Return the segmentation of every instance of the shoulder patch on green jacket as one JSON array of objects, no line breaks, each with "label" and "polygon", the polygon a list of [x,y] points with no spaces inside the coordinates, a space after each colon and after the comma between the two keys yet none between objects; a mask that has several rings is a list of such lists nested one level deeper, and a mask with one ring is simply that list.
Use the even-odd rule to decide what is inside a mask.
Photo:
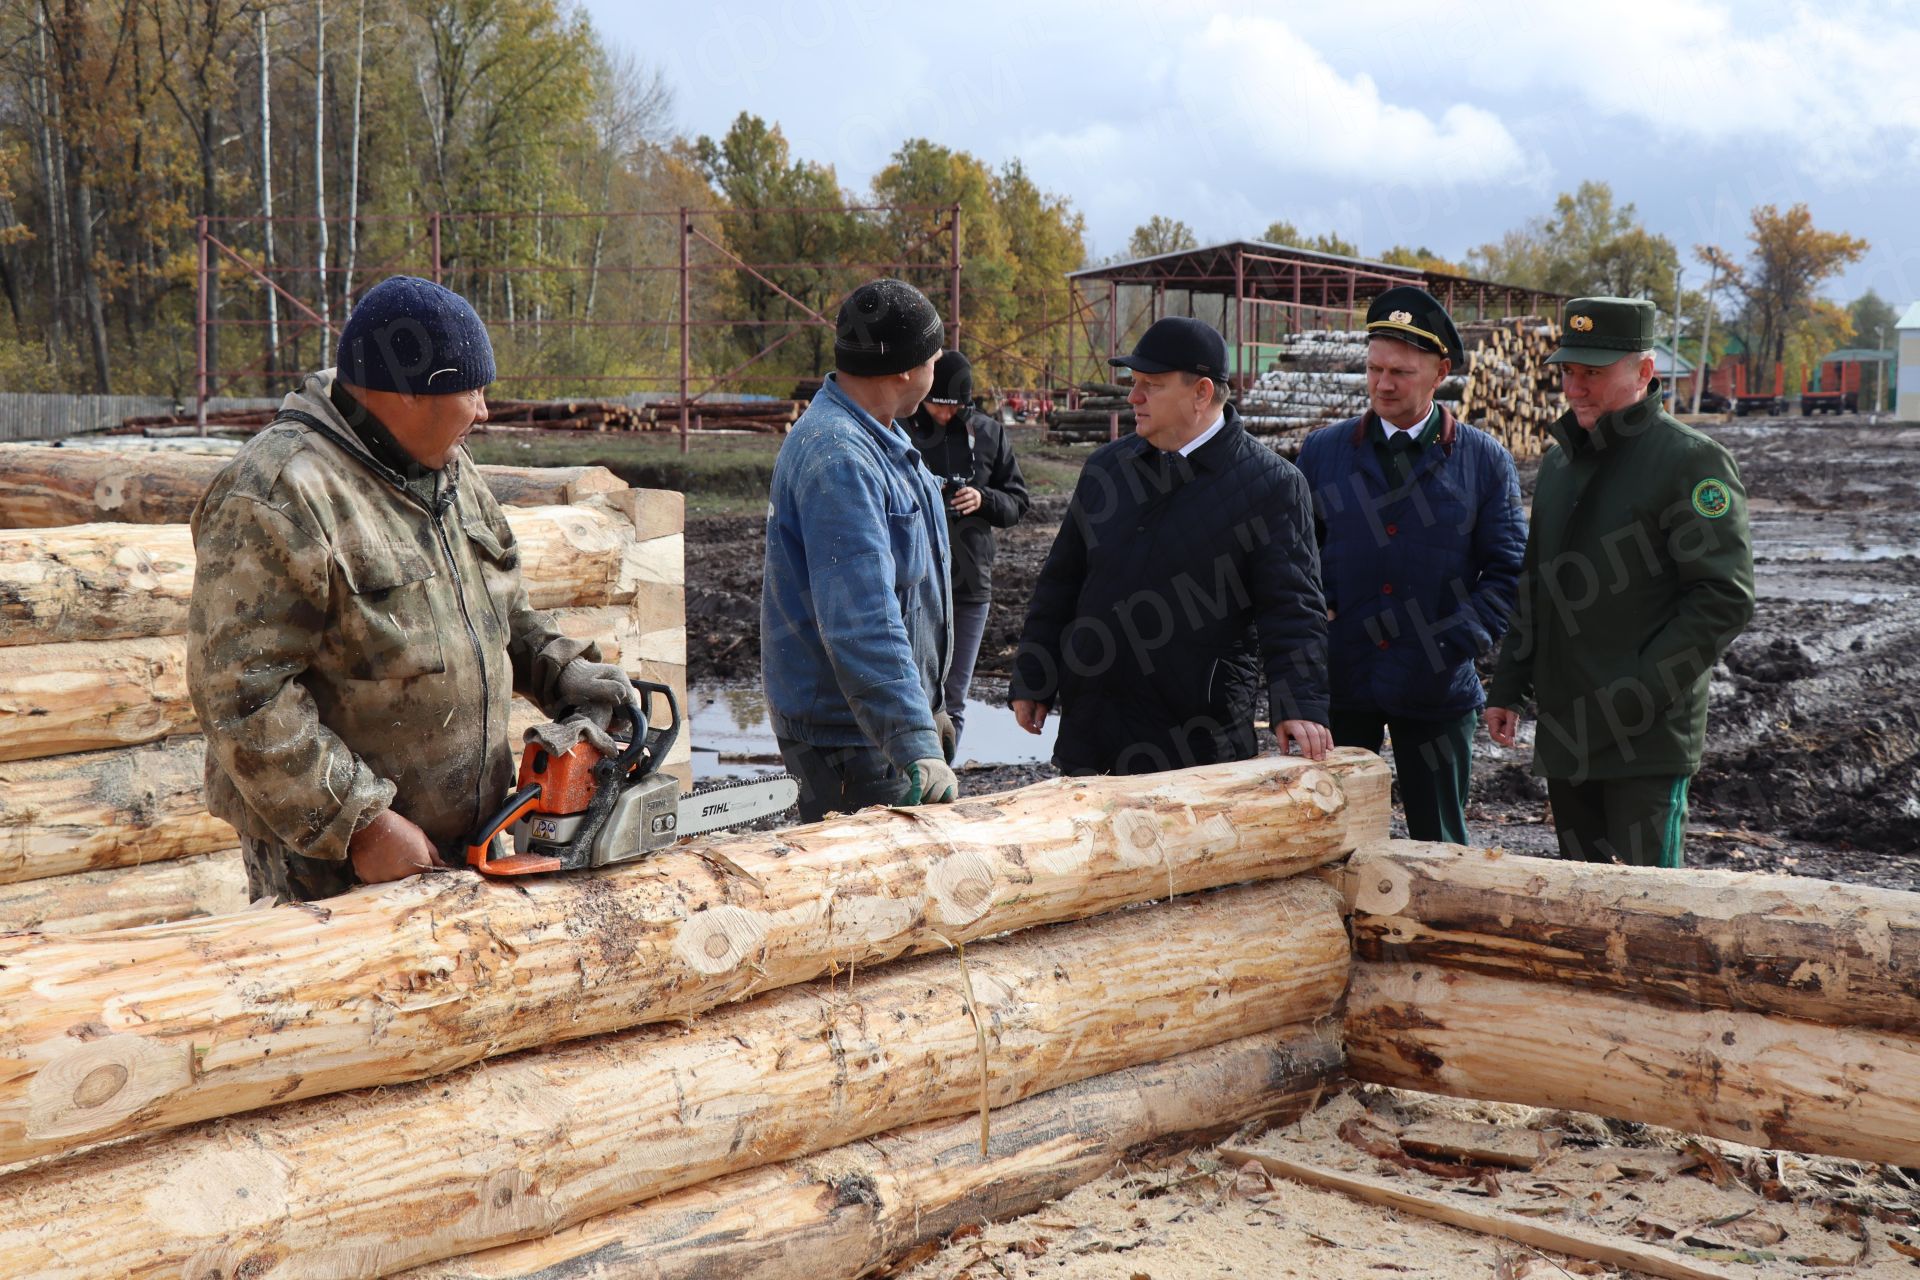
[{"label": "shoulder patch on green jacket", "polygon": [[1709,519],[1716,519],[1725,515],[1731,506],[1731,495],[1726,485],[1719,479],[1710,477],[1702,480],[1693,488],[1691,498],[1694,510],[1700,515]]}]

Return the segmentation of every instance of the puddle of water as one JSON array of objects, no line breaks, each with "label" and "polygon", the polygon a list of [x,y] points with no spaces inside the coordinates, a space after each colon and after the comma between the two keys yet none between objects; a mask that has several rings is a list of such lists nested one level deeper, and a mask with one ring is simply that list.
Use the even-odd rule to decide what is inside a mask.
[{"label": "puddle of water", "polygon": [[[705,686],[691,691],[688,715],[692,736],[692,762],[695,781],[752,776],[784,769],[768,719],[763,691],[757,684]],[[1021,730],[1009,708],[969,698],[959,750],[959,763],[1007,764],[1039,762],[1051,759],[1057,721],[1051,717],[1038,737]]]}]

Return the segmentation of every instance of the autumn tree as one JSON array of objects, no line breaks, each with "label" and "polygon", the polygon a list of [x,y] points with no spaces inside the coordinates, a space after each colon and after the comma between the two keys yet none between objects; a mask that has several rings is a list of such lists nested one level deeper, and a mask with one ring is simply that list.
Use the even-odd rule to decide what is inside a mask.
[{"label": "autumn tree", "polygon": [[1331,231],[1310,235],[1304,233],[1293,223],[1282,220],[1270,223],[1260,238],[1268,243],[1347,257],[1360,257],[1360,252],[1356,244]]},{"label": "autumn tree", "polygon": [[1559,195],[1551,212],[1468,252],[1467,263],[1473,274],[1498,282],[1574,296],[1653,297],[1670,313],[1678,253],[1671,239],[1646,230],[1633,203],[1617,204],[1609,183],[1585,180],[1574,192]]},{"label": "autumn tree", "polygon": [[1846,233],[1815,228],[1808,207],[1802,202],[1783,211],[1771,203],[1752,210],[1748,260],[1741,264],[1722,251],[1712,249],[1740,306],[1729,323],[1746,347],[1750,384],[1771,387],[1773,366],[1786,366],[1789,386],[1827,350],[1844,343],[1853,333],[1853,321],[1847,310],[1820,296],[1820,288],[1866,254],[1870,243]]},{"label": "autumn tree", "polygon": [[1154,214],[1146,223],[1136,227],[1130,238],[1127,252],[1129,257],[1139,258],[1194,249],[1198,247],[1198,242],[1191,228],[1182,221]]}]

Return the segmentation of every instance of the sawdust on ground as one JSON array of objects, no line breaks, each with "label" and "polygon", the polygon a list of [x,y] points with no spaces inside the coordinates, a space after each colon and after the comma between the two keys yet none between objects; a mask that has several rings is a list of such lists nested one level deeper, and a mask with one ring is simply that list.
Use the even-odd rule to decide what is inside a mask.
[{"label": "sawdust on ground", "polygon": [[[1800,1277],[1920,1278],[1920,1186],[1898,1169],[1763,1150],[1574,1113],[1448,1099],[1362,1085],[1288,1126],[1237,1144],[1326,1168],[1390,1178],[1406,1191],[1536,1219],[1544,1225],[1582,1225],[1760,1280]],[[904,1260],[893,1274],[904,1280],[1207,1280],[1218,1277],[1296,1277],[1320,1280],[1403,1275],[1442,1280],[1515,1280],[1639,1274],[1455,1228],[1223,1161],[1214,1148],[1135,1163],[1021,1219],[961,1232]],[[1422,1138],[1447,1145],[1491,1146],[1527,1168],[1456,1162],[1465,1176],[1440,1177],[1414,1166],[1414,1158],[1450,1167]]]}]

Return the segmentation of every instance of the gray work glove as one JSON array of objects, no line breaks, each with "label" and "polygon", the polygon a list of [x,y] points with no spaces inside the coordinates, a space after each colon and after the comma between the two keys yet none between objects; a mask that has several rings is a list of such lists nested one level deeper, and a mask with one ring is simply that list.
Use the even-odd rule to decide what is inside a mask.
[{"label": "gray work glove", "polygon": [[952,764],[957,753],[957,730],[950,714],[943,709],[932,713],[944,757],[948,764]]},{"label": "gray work glove", "polygon": [[523,736],[523,741],[530,744],[536,743],[554,757],[564,755],[583,739],[591,745],[604,757],[610,758],[618,755],[622,748],[603,727],[597,724],[585,713],[577,712],[563,720],[546,723],[527,729]]},{"label": "gray work glove", "polygon": [[958,797],[959,789],[957,777],[951,767],[943,760],[936,758],[926,758],[912,762],[906,771],[912,787],[902,803],[907,806],[953,803]]},{"label": "gray work glove", "polygon": [[584,715],[602,730],[608,728],[615,710],[631,705],[636,697],[631,681],[625,671],[617,665],[592,661],[583,656],[574,658],[559,673],[555,688],[558,701]]}]

